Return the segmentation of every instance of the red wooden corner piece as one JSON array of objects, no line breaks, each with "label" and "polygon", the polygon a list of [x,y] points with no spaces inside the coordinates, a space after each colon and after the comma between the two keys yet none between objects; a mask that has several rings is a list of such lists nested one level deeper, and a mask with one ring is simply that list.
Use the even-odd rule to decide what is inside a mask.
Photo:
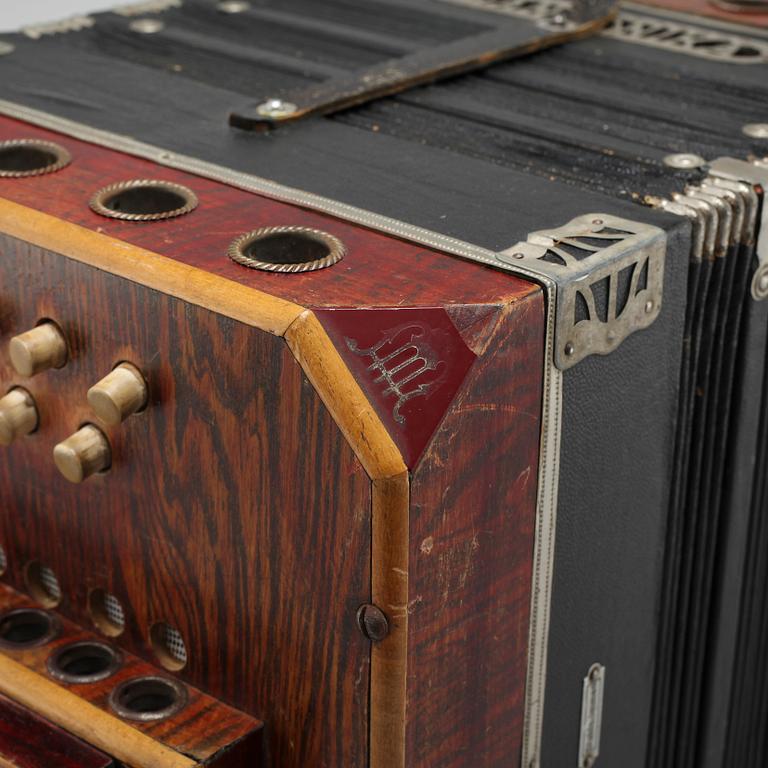
[{"label": "red wooden corner piece", "polygon": [[444,308],[394,308],[390,309],[322,309],[315,312],[400,450],[409,469],[415,466],[476,359],[476,355],[467,345]]}]

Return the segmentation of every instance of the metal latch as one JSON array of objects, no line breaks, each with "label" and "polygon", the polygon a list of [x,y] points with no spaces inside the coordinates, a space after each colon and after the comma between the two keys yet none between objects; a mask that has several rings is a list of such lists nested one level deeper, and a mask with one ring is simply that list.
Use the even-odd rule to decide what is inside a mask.
[{"label": "metal latch", "polygon": [[[247,130],[262,130],[313,115],[332,113],[435,81],[485,68],[494,63],[510,59],[599,32],[616,16],[618,0],[573,0],[566,3],[549,5],[546,13],[534,20],[522,20],[491,12],[486,8],[474,12],[465,19],[469,28],[481,30],[474,34],[435,46],[408,51],[403,55],[352,73],[342,72],[326,81],[282,93],[266,94],[254,104],[233,112],[229,119],[230,125]],[[447,13],[442,3],[432,2],[423,6],[436,14]],[[453,15],[461,10],[455,7]]]},{"label": "metal latch", "polygon": [[583,682],[581,721],[578,768],[592,768],[595,764],[600,752],[600,746],[605,676],[605,667],[598,663],[594,663],[590,668],[588,673]]},{"label": "metal latch", "polygon": [[580,216],[561,228],[530,233],[526,242],[521,242],[499,254],[498,258],[506,263],[524,266],[553,280],[557,287],[557,299],[554,359],[558,369],[567,370],[591,354],[606,355],[612,352],[632,333],[650,327],[661,311],[667,238],[663,230],[655,226],[598,213]]}]

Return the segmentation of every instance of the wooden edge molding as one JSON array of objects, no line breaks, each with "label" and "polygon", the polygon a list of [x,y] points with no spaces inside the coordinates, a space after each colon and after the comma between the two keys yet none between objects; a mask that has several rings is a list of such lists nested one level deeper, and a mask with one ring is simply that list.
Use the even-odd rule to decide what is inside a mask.
[{"label": "wooden edge molding", "polygon": [[370,768],[405,768],[406,754],[405,738],[406,734],[407,666],[409,600],[408,583],[410,487],[409,473],[405,472],[397,477],[374,480],[372,500],[373,519],[372,544],[372,601],[388,616],[390,632],[386,639],[372,646],[371,665]]},{"label": "wooden edge molding", "polygon": [[349,370],[319,321],[311,311],[306,310],[289,326],[284,335],[291,350],[372,480],[394,477],[406,472],[406,465],[398,448]]},{"label": "wooden edge molding", "polygon": [[125,242],[4,199],[0,197],[0,232],[196,305],[205,308],[273,334],[281,336],[304,309],[296,304],[132,245]]},{"label": "wooden edge molding", "polygon": [[133,768],[191,768],[199,764],[185,756],[174,751],[53,682],[30,670],[6,656],[0,654],[0,691],[12,699]]}]

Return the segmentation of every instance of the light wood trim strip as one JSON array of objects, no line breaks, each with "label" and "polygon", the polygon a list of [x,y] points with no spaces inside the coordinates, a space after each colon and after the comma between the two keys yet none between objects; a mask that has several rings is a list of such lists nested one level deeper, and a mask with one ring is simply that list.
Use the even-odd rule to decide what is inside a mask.
[{"label": "light wood trim strip", "polygon": [[191,768],[198,763],[158,743],[141,732],[4,655],[0,654],[0,691],[17,702],[133,768]]},{"label": "light wood trim strip", "polygon": [[318,393],[369,475],[373,480],[397,476],[407,470],[400,452],[315,315],[308,309],[286,330],[285,338],[294,355]]},{"label": "light wood trim strip", "polygon": [[127,243],[4,199],[0,198],[0,232],[40,247],[213,311],[275,335],[282,335],[303,310],[301,306]]},{"label": "light wood trim strip", "polygon": [[373,645],[371,661],[371,707],[370,762],[371,768],[404,768],[406,757],[406,711],[409,596],[408,585],[410,488],[408,472],[397,477],[374,481],[372,503],[373,518],[372,531],[372,602],[382,609],[389,619],[390,633],[384,641]]}]

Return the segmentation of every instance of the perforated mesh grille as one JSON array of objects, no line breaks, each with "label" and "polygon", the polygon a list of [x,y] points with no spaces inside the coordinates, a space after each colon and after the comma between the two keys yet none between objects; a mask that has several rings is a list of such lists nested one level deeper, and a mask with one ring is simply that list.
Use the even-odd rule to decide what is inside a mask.
[{"label": "perforated mesh grille", "polygon": [[180,663],[185,664],[187,660],[187,652],[183,637],[178,630],[166,624],[163,629],[163,641],[167,651],[171,657]]},{"label": "perforated mesh grille", "polygon": [[122,628],[125,624],[125,618],[124,611],[120,602],[115,596],[107,592],[104,596],[104,610],[107,617],[116,627]]},{"label": "perforated mesh grille", "polygon": [[4,572],[7,567],[7,557],[4,549],[0,545],[0,573]]},{"label": "perforated mesh grille", "polygon": [[47,566],[40,566],[40,581],[43,587],[50,598],[56,601],[60,600],[61,596],[61,589],[57,578],[54,572]]}]

